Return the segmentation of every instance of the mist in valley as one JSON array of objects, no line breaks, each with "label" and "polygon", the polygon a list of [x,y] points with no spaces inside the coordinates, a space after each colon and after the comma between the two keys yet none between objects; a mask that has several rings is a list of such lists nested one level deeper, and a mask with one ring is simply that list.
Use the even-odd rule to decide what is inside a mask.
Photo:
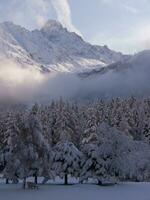
[{"label": "mist in valley", "polygon": [[52,99],[57,99],[61,97],[65,99],[74,100],[92,100],[98,98],[126,97],[129,96],[149,96],[150,90],[150,81],[148,77],[149,75],[147,68],[130,68],[118,72],[114,71],[107,72],[106,74],[95,74],[90,76],[86,78],[82,78],[76,74],[60,73],[54,73],[44,74],[35,69],[28,68],[24,68],[20,66],[15,63],[8,61],[4,61],[0,66],[0,102],[14,102],[25,103],[37,101],[46,102]]}]

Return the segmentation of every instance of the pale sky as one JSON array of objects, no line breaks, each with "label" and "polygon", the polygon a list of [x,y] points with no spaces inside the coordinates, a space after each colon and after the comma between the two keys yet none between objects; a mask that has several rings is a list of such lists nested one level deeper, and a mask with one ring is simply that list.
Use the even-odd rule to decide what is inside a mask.
[{"label": "pale sky", "polygon": [[66,27],[71,31],[74,31],[83,36],[84,39],[94,44],[103,45],[108,45],[112,49],[126,53],[134,53],[138,51],[150,48],[150,0],[0,0],[0,21],[12,21],[17,24],[19,24],[27,28],[32,29],[40,28],[48,19],[58,19]]}]

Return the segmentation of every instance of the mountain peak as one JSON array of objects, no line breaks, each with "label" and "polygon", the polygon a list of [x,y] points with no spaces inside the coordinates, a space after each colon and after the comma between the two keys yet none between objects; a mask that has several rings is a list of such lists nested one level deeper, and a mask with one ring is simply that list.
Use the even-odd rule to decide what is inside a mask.
[{"label": "mountain peak", "polygon": [[13,59],[21,65],[26,66],[30,65],[35,66],[40,70],[44,68],[50,69],[51,71],[68,72],[79,72],[108,65],[124,58],[122,54],[115,52],[104,47],[92,45],[86,42],[79,36],[75,32],[70,32],[59,22],[55,20],[48,20],[44,27],[40,30],[30,31],[20,26],[15,25],[11,22],[7,22],[0,24],[0,37],[2,38],[0,41],[0,55],[4,56],[7,58]]},{"label": "mountain peak", "polygon": [[43,26],[42,30],[46,31],[50,30],[51,31],[58,31],[63,29],[63,27],[61,23],[56,20],[48,20],[44,26]]}]

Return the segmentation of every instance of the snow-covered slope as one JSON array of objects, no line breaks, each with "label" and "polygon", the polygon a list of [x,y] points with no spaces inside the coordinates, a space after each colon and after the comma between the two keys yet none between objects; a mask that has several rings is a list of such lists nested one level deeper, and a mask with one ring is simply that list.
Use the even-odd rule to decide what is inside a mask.
[{"label": "snow-covered slope", "polygon": [[4,58],[12,60],[18,64],[23,67],[28,67],[35,68],[43,72],[50,72],[54,71],[61,72],[72,72],[70,73],[78,72],[82,72],[96,68],[105,67],[110,64],[120,61],[124,60],[125,56],[120,53],[111,50],[106,46],[98,46],[92,45],[86,42],[79,36],[76,33],[70,32],[65,28],[58,22],[54,20],[49,20],[41,30],[36,30],[30,31],[23,28],[10,22],[5,22],[0,24],[0,58]]}]

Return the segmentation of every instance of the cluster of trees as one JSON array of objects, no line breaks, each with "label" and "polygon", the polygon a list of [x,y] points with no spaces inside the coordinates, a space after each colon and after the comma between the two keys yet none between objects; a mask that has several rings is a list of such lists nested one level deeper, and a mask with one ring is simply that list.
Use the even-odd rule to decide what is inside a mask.
[{"label": "cluster of trees", "polygon": [[84,104],[71,103],[61,100],[56,102],[52,102],[48,105],[42,105],[34,104],[31,108],[21,107],[6,109],[1,109],[0,114],[0,170],[7,181],[10,179],[17,183],[18,179],[23,179],[23,186],[25,187],[26,178],[31,176],[35,177],[35,183],[37,183],[37,176],[44,177],[44,182],[49,179],[54,178],[57,176],[64,178],[64,183],[68,185],[68,175],[79,178],[80,182],[84,182],[90,178],[97,181],[98,184],[103,184],[107,182],[114,183],[120,180],[125,180],[142,181],[149,180],[150,174],[150,148],[149,144],[150,122],[150,99],[137,99],[133,98],[127,99],[120,99],[118,98],[107,101],[100,100],[94,103]]}]

